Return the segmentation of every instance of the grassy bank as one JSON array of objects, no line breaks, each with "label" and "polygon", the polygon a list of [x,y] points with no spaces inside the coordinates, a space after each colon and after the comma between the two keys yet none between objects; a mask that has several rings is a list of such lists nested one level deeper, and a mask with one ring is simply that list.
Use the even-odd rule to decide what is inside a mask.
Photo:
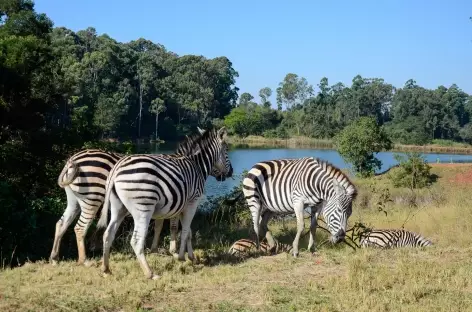
[{"label": "grassy bank", "polygon": [[[114,250],[111,263],[112,275],[104,279],[100,274],[97,257],[93,267],[77,267],[74,262],[62,262],[55,268],[44,262],[29,263],[19,268],[0,272],[0,311],[247,311],[472,311],[472,260],[470,256],[472,243],[472,212],[470,208],[472,172],[472,165],[433,165],[432,172],[438,176],[438,181],[429,189],[414,192],[404,189],[392,189],[386,174],[370,180],[357,181],[360,191],[350,223],[359,222],[375,227],[399,228],[404,224],[407,229],[419,232],[432,240],[436,246],[424,249],[380,250],[353,250],[344,246],[331,247],[326,245],[314,256],[304,250],[297,260],[285,254],[256,257],[237,263],[222,253],[231,242],[220,237],[203,245],[196,243],[199,264],[178,263],[169,256],[150,255],[148,259],[152,268],[163,277],[156,281],[145,280],[133,254],[119,254]],[[294,224],[288,220],[285,229],[281,223],[273,221],[270,226],[279,240],[290,243],[294,235]],[[325,238],[324,232],[318,230],[317,243]],[[382,200],[386,189],[390,190],[389,194],[391,201]],[[300,245],[307,248],[306,235]],[[379,212],[379,204],[387,213]]]},{"label": "grassy bank", "polygon": [[[302,148],[333,149],[334,145],[332,141],[328,139],[317,139],[306,137],[292,137],[287,139],[271,138],[267,138],[260,136],[250,136],[243,138],[232,136],[230,138],[230,142],[235,145],[242,146],[246,145],[250,147],[273,147]],[[416,145],[412,145],[394,144],[394,148],[393,151],[402,152],[409,152],[438,153],[463,154],[472,154],[472,146],[467,144],[445,141],[436,141],[435,143],[422,146]]]}]

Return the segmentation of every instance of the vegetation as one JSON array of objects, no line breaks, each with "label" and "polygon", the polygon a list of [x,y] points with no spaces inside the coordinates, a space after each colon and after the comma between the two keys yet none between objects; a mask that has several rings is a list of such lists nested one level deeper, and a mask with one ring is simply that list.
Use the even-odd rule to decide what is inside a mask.
[{"label": "vegetation", "polygon": [[431,167],[422,156],[418,153],[407,153],[406,157],[397,153],[394,157],[399,162],[399,169],[394,171],[390,176],[395,187],[407,187],[413,189],[426,187],[432,183],[434,178],[430,172]]},{"label": "vegetation", "polygon": [[[197,264],[176,262],[171,256],[149,255],[150,265],[163,277],[156,281],[144,281],[138,264],[132,251],[113,251],[111,263],[114,274],[104,279],[100,274],[99,255],[95,259],[95,266],[89,267],[76,266],[74,262],[61,262],[56,268],[44,262],[28,263],[20,268],[0,271],[0,295],[0,310],[5,311],[27,310],[76,311],[102,310],[107,311],[186,311],[190,310],[207,311],[376,311],[383,310],[422,311],[450,311],[453,305],[457,311],[470,311],[472,299],[469,287],[472,268],[468,247],[472,244],[469,219],[472,215],[469,204],[472,199],[468,184],[450,182],[458,175],[472,173],[472,165],[445,166],[433,164],[431,172],[439,176],[438,181],[428,188],[414,191],[414,200],[410,189],[394,188],[387,175],[355,181],[361,190],[349,223],[361,222],[375,228],[404,228],[420,233],[433,241],[434,247],[419,249],[377,250],[353,250],[348,247],[323,245],[314,257],[303,251],[297,260],[286,254],[256,257],[241,261],[223,254],[234,240],[250,236],[245,225],[237,225],[245,216],[225,222],[219,219],[208,232],[204,224],[194,225]],[[280,242],[291,243],[295,234],[295,222],[288,219],[285,224],[274,220],[269,225]],[[384,189],[391,189],[390,200],[383,200],[387,215],[378,212],[379,198],[385,198]],[[317,231],[317,244],[328,237],[324,231]],[[300,245],[306,248],[309,236],[305,234]],[[378,186],[374,191],[367,186],[372,183]],[[196,222],[204,222],[201,216]]]},{"label": "vegetation", "polygon": [[[238,114],[225,116],[225,122],[235,135],[243,136],[252,135],[261,135],[269,137],[275,133],[281,133],[285,136],[303,136],[320,139],[332,138],[343,129],[361,117],[372,117],[384,128],[390,139],[396,143],[420,145],[435,143],[439,140],[457,141],[472,143],[470,135],[472,106],[471,96],[454,84],[449,87],[441,86],[433,90],[421,87],[412,79],[408,80],[403,87],[397,88],[379,78],[367,78],[355,76],[350,87],[338,82],[330,86],[327,78],[322,78],[318,85],[318,92],[302,77],[289,72],[277,89],[277,112],[279,117],[267,123],[264,115],[253,116],[254,111],[264,108],[269,109],[265,95],[261,99],[259,103],[253,102],[253,96],[247,93],[242,94],[236,108]],[[256,118],[262,126],[248,129],[238,125],[245,123],[248,118]],[[261,90],[268,91],[267,87]]]},{"label": "vegetation", "polygon": [[361,117],[353,123],[342,130],[335,138],[336,145],[339,153],[346,161],[352,163],[355,171],[359,176],[364,177],[372,176],[376,169],[381,169],[381,161],[374,156],[374,153],[377,153],[383,150],[388,150],[392,148],[392,142],[387,136],[383,129],[379,127],[374,118],[370,117]]}]

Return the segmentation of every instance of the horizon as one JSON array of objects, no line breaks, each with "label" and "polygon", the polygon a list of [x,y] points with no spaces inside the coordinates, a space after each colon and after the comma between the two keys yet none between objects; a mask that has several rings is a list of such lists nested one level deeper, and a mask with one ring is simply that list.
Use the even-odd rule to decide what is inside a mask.
[{"label": "horizon", "polygon": [[[92,4],[92,0],[85,0],[81,3],[52,0],[35,1],[35,8],[38,13],[45,13],[53,22],[55,27],[66,27],[76,32],[91,27],[95,28],[98,35],[106,34],[121,43],[143,38],[161,44],[168,50],[176,53],[180,56],[188,54],[201,55],[207,58],[226,56],[240,76],[235,79],[239,95],[247,91],[259,102],[259,90],[264,87],[272,88],[271,104],[276,107],[276,89],[287,73],[293,73],[305,78],[318,92],[317,83],[326,76],[330,85],[340,82],[349,87],[356,74],[366,78],[382,78],[397,88],[402,87],[407,80],[412,79],[424,88],[435,89],[441,85],[448,88],[454,83],[465,92],[472,94],[471,64],[472,46],[472,2],[454,1],[447,6],[436,0],[423,4],[401,0],[394,3],[379,3],[369,0],[359,3],[318,3],[302,1],[295,7],[288,4],[276,5],[268,1],[253,3],[241,1],[236,8],[229,3],[220,3],[210,0],[200,3],[185,1],[158,4],[148,0],[141,2],[140,6],[130,7],[121,1],[103,1]],[[321,10],[324,14],[315,14]]]}]

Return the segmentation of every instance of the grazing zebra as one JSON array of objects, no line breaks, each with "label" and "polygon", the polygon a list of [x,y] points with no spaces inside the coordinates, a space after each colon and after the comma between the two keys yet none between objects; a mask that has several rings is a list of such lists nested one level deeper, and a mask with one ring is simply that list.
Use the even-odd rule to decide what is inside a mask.
[{"label": "grazing zebra", "polygon": [[[260,234],[266,238],[270,246],[274,246],[275,242],[266,225],[273,215],[295,213],[297,221],[297,233],[293,243],[293,256],[298,256],[298,243],[304,228],[304,206],[312,206],[310,242],[308,249],[312,247],[319,214],[321,213],[326,221],[331,235],[331,241],[336,244],[344,239],[348,219],[352,212],[352,202],[357,194],[357,189],[344,173],[328,162],[310,157],[295,159],[283,159],[259,162],[250,169],[243,181],[243,192],[252,215],[257,245],[259,245]],[[260,228],[263,233],[258,233]]]},{"label": "grazing zebra", "polygon": [[[251,251],[257,249],[257,243],[252,240],[246,239],[241,239],[233,243],[233,244],[228,251],[229,254],[237,256],[242,255],[247,255]],[[269,244],[265,242],[260,242],[260,249],[263,253],[268,254],[274,253],[277,254],[281,252],[285,252],[289,253],[292,249],[291,245],[281,243],[276,241],[275,248],[270,248]]]},{"label": "grazing zebra", "polygon": [[[55,265],[58,259],[61,241],[64,234],[70,225],[80,212],[80,216],[74,228],[76,236],[78,252],[78,263],[83,265],[86,261],[85,242],[84,242],[87,231],[98,210],[102,206],[105,195],[105,188],[106,180],[111,169],[124,154],[108,152],[96,149],[86,149],[76,153],[68,159],[63,169],[58,178],[58,185],[65,190],[67,198],[67,206],[63,214],[60,219],[56,224],[55,236],[52,250],[50,256],[50,262]],[[160,229],[154,236],[151,252],[157,252],[157,243],[160,233]],[[172,241],[169,249],[170,253],[175,252],[175,237]],[[178,220],[171,219],[171,228],[177,224]]]},{"label": "grazing zebra", "polygon": [[429,240],[416,233],[402,229],[378,229],[376,230],[371,230],[365,234],[361,234],[360,245],[362,248],[369,247],[390,248],[407,247],[417,247],[432,246],[432,242]]},{"label": "grazing zebra", "polygon": [[134,231],[130,242],[144,273],[147,278],[157,279],[159,276],[153,274],[144,255],[144,244],[150,219],[164,219],[180,217],[182,226],[181,241],[178,258],[181,261],[185,260],[184,253],[186,245],[189,258],[194,259],[192,246],[189,237],[190,226],[203,191],[206,179],[211,173],[215,173],[215,178],[220,182],[232,176],[233,170],[231,162],[227,162],[228,156],[228,149],[225,140],[227,132],[224,127],[219,130],[214,129],[207,131],[202,135],[189,136],[178,148],[189,152],[188,154],[156,155],[132,155],[121,158],[113,168],[107,180],[106,187],[106,194],[102,211],[97,227],[103,227],[107,224],[108,213],[111,209],[111,218],[103,237],[103,257],[102,270],[105,274],[110,273],[109,266],[109,253],[117,230],[127,213],[131,214],[134,220]]}]

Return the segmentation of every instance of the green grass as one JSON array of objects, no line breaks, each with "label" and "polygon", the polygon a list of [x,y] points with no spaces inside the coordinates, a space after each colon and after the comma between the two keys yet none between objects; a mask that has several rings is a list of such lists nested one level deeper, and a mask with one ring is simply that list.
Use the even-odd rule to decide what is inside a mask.
[{"label": "green grass", "polygon": [[[230,242],[215,242],[211,245],[197,247],[198,264],[178,262],[169,256],[148,255],[150,266],[162,277],[157,281],[146,280],[133,254],[122,254],[112,251],[111,268],[113,274],[107,277],[101,276],[98,257],[92,267],[77,266],[74,261],[61,262],[54,267],[45,262],[28,263],[21,267],[0,272],[0,311],[385,311],[472,311],[472,234],[471,186],[454,184],[451,180],[455,174],[472,171],[472,165],[461,165],[456,167],[434,165],[432,171],[439,176],[438,182],[430,189],[414,192],[403,189],[393,189],[386,175],[357,182],[360,192],[350,223],[359,221],[377,228],[399,228],[406,222],[405,228],[422,234],[433,241],[434,246],[429,248],[386,250],[353,250],[345,246],[323,246],[314,257],[303,249],[299,258],[295,259],[286,254],[254,257],[238,262],[223,254]],[[288,222],[285,230],[280,223],[272,222],[269,226],[280,241],[291,242],[294,232],[294,222]],[[392,201],[386,204],[387,216],[377,210],[381,190],[389,188]],[[325,233],[318,230],[316,243],[324,239]],[[308,236],[301,241],[301,248],[306,248]],[[374,191],[369,187],[372,182],[376,185]]]}]

